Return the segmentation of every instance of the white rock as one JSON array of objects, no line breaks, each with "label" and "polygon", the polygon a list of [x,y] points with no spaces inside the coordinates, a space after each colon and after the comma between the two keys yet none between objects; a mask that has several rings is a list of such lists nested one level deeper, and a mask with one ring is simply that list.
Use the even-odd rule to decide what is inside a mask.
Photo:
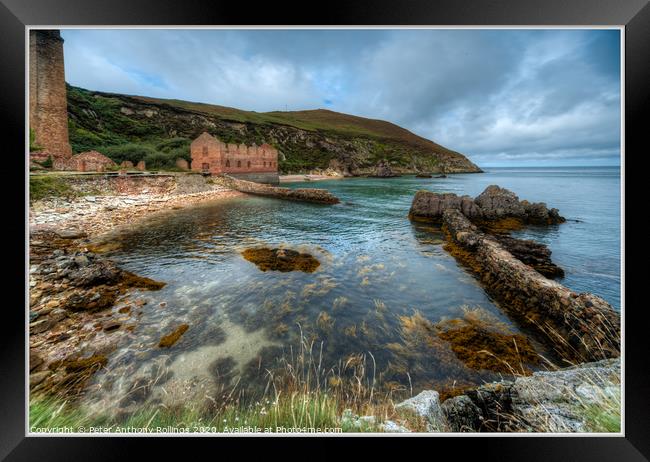
[{"label": "white rock", "polygon": [[408,429],[392,421],[388,420],[386,420],[383,425],[383,431],[389,433],[409,433],[412,432]]},{"label": "white rock", "polygon": [[427,431],[443,431],[446,427],[446,421],[440,405],[439,396],[438,392],[434,390],[425,390],[416,396],[402,402],[395,406],[395,410],[407,410],[412,412],[421,417],[425,418],[428,422]]}]

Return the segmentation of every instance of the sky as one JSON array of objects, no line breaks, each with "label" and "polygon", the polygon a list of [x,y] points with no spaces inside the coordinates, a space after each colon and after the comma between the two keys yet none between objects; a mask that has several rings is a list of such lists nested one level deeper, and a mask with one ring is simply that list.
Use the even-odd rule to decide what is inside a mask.
[{"label": "sky", "polygon": [[620,165],[621,86],[619,30],[451,30],[447,29],[355,30],[108,30],[63,29],[66,82],[91,90],[202,102],[256,111],[325,109],[393,122],[415,133],[461,153],[482,167],[517,166]]}]

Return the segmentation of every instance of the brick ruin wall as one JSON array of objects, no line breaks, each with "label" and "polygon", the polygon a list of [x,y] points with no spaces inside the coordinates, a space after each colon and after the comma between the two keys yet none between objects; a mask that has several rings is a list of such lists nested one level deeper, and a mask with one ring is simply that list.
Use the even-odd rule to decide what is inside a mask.
[{"label": "brick ruin wall", "polygon": [[54,158],[69,158],[72,154],[68,136],[68,121],[63,49],[63,41],[58,30],[30,30],[29,59],[30,127],[35,133],[35,143]]},{"label": "brick ruin wall", "polygon": [[81,153],[70,158],[64,159],[55,158],[53,164],[55,170],[89,172],[91,171],[102,172],[108,168],[116,165],[111,159],[96,151],[90,151]]},{"label": "brick ruin wall", "polygon": [[191,144],[191,154],[192,158],[191,169],[198,172],[208,170],[211,174],[230,173],[276,173],[278,169],[278,151],[267,144],[260,146],[247,146],[242,144],[238,145],[232,143],[226,144],[207,134],[203,134]]}]

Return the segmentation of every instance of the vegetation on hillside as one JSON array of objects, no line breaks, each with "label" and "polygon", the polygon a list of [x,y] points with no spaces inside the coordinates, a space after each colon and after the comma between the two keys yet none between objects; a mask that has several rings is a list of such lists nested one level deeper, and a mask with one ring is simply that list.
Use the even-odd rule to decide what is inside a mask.
[{"label": "vegetation on hillside", "polygon": [[477,167],[460,154],[429,141],[391,123],[323,110],[260,113],[200,103],[95,92],[67,86],[70,141],[75,152],[97,150],[107,155],[117,162],[145,160],[148,165],[158,168],[173,167],[175,160],[180,157],[190,160],[189,143],[204,130],[228,143],[242,143],[247,145],[269,143],[280,151],[280,170],[284,172],[302,172],[315,169],[333,168],[350,173],[369,173],[380,160],[388,161],[394,168],[403,171],[437,171],[442,164],[446,171],[478,171]]}]

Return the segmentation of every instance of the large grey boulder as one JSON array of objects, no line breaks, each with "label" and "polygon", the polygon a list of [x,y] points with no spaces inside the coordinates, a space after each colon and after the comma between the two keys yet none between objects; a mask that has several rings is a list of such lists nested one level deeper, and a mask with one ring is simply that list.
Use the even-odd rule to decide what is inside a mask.
[{"label": "large grey boulder", "polygon": [[440,405],[439,396],[438,392],[434,390],[425,390],[416,396],[395,405],[395,411],[406,411],[414,414],[419,417],[424,418],[427,424],[427,431],[434,432],[438,432],[445,431],[447,427],[445,418]]},{"label": "large grey boulder", "polygon": [[525,208],[520,202],[518,196],[514,193],[504,188],[494,185],[490,185],[475,199],[475,203],[479,206],[485,218],[490,219],[497,219],[509,217],[519,217],[523,218],[525,215]]}]

